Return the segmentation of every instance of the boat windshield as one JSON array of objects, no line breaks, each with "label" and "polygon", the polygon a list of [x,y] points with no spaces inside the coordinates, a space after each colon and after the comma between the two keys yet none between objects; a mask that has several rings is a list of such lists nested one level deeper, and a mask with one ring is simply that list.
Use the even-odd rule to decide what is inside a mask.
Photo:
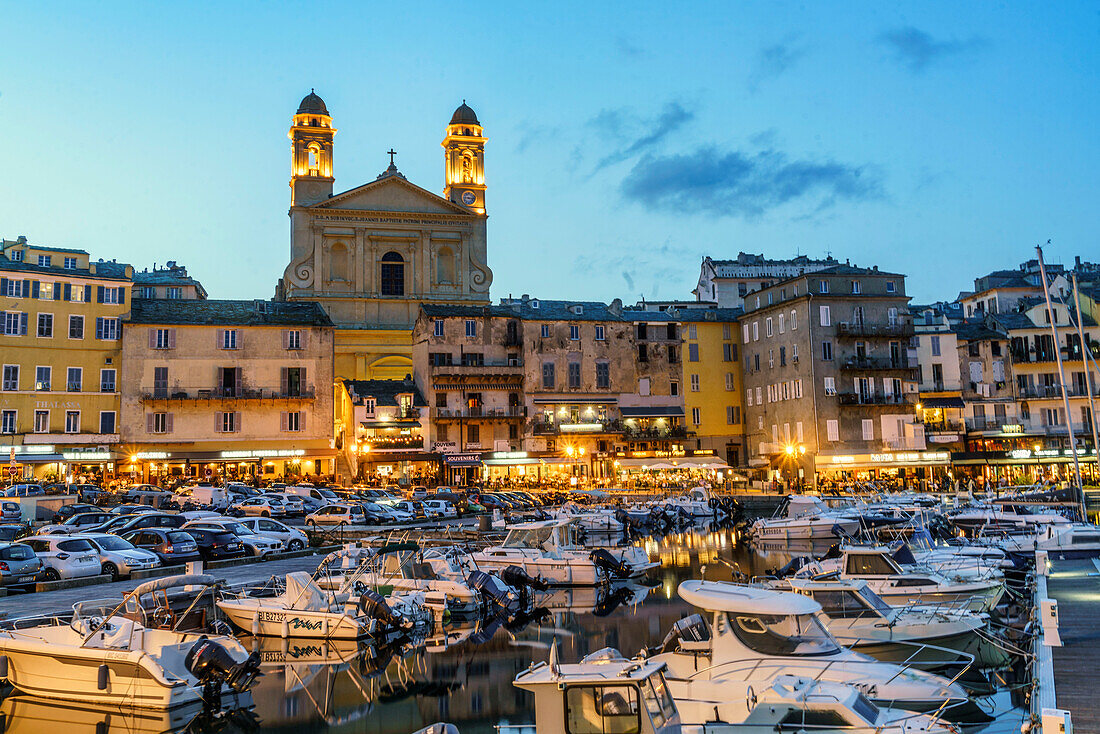
[{"label": "boat windshield", "polygon": [[647,711],[650,715],[655,730],[659,730],[669,720],[676,714],[676,708],[662,673],[659,672],[640,684]]},{"label": "boat windshield", "polygon": [[779,656],[808,656],[832,654],[840,650],[839,646],[813,614],[787,615],[749,614],[732,613],[726,620],[734,634],[746,647],[761,654]]},{"label": "boat windshield", "polygon": [[879,710],[875,704],[862,693],[857,693],[852,705],[852,710],[872,725],[877,724],[879,716]]},{"label": "boat windshield", "polygon": [[504,547],[543,550],[549,550],[552,546],[552,538],[555,527],[542,527],[540,528],[516,529],[511,530],[504,543]]}]

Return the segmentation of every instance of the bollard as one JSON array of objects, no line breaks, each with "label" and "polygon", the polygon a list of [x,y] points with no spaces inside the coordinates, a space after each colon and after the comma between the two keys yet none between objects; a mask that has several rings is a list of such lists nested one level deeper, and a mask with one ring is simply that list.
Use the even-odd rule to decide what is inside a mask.
[{"label": "bollard", "polygon": [[489,532],[492,528],[491,523],[492,521],[490,516],[486,515],[480,515],[479,520],[478,528],[479,532]]}]

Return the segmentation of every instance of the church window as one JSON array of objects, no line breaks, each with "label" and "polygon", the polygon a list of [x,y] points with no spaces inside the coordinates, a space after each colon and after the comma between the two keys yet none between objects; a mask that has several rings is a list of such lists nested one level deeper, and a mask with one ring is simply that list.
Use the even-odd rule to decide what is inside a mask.
[{"label": "church window", "polygon": [[319,173],[320,165],[320,146],[315,143],[308,146],[307,150],[308,162],[308,169],[311,174],[315,174]]},{"label": "church window", "polygon": [[437,281],[440,283],[453,284],[455,279],[454,276],[455,271],[453,251],[449,247],[444,247],[439,250],[437,257]]},{"label": "church window", "polygon": [[390,251],[383,255],[381,259],[380,278],[380,288],[382,296],[403,296],[405,292],[404,273],[404,262],[402,257],[398,252]]},{"label": "church window", "polygon": [[329,267],[330,275],[330,280],[337,281],[347,281],[349,268],[348,263],[349,255],[347,247],[340,241],[331,246],[330,255],[330,263]]}]

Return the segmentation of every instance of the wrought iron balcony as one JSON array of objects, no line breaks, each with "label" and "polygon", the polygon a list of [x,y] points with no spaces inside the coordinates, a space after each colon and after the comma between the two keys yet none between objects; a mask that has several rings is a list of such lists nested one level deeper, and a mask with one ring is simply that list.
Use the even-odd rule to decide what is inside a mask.
[{"label": "wrought iron balcony", "polygon": [[613,433],[623,433],[624,429],[621,419],[608,419],[602,420],[594,419],[590,420],[564,421],[554,422],[542,420],[533,421],[530,427],[533,435],[563,435]]},{"label": "wrought iron balcony", "polygon": [[912,405],[915,401],[915,396],[894,394],[888,395],[881,393],[838,393],[840,406],[865,406],[904,405]]},{"label": "wrought iron balcony", "polygon": [[910,364],[906,357],[901,357],[896,359],[888,358],[850,357],[841,363],[841,369],[846,370],[874,371],[881,370],[915,370],[916,365]]},{"label": "wrought iron balcony", "polygon": [[438,420],[481,419],[508,419],[527,418],[527,406],[487,407],[483,406],[475,406],[459,408],[433,408],[433,419]]},{"label": "wrought iron balcony", "polygon": [[285,390],[281,388],[267,388],[245,387],[239,389],[227,387],[205,387],[156,386],[142,388],[141,393],[143,402],[170,401],[221,401],[288,400],[292,401],[315,400],[313,385],[299,390]]},{"label": "wrought iron balcony", "polygon": [[835,333],[839,336],[875,338],[875,337],[903,339],[913,336],[914,330],[912,324],[879,324],[860,322],[839,322]]}]

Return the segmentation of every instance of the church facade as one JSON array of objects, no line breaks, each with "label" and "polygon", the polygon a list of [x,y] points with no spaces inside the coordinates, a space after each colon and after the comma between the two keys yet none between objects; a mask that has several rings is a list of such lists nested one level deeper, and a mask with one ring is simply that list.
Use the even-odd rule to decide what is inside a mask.
[{"label": "church facade", "polygon": [[463,102],[452,117],[442,143],[445,153],[445,185],[442,197],[408,181],[391,160],[389,168],[372,181],[334,195],[333,144],[336,131],[324,101],[312,92],[301,101],[288,135],[292,142],[291,207],[291,260],[277,286],[277,299],[318,301],[336,326],[334,347],[335,379],[400,379],[412,374],[412,331],[421,304],[487,305],[492,276],[487,259],[483,129],[474,111]]}]

